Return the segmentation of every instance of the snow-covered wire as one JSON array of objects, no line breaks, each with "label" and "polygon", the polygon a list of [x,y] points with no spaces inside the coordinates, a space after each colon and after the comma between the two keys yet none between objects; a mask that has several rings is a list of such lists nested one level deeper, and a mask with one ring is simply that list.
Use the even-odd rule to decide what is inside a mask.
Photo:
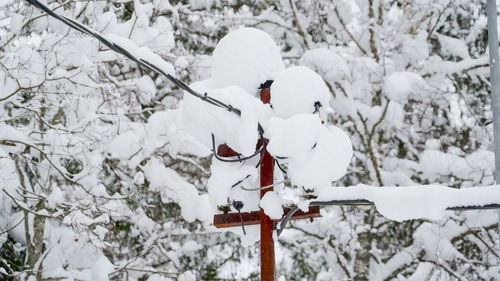
[{"label": "snow-covered wire", "polygon": [[[309,206],[321,206],[342,205],[371,205],[374,203],[373,202],[366,200],[335,200],[331,201],[313,201],[309,203]],[[290,210],[280,223],[280,227],[277,231],[277,235],[280,236],[288,222],[291,218],[299,209],[300,208],[296,206],[290,209]]]},{"label": "snow-covered wire", "polygon": [[321,102],[317,101],[314,103],[314,107],[315,109],[313,113],[314,114],[319,113],[320,109],[322,106]]},{"label": "snow-covered wire", "polygon": [[[200,94],[195,91],[185,83],[182,81],[165,72],[152,63],[142,59],[140,59],[131,54],[121,46],[106,39],[102,35],[80,23],[67,17],[58,15],[46,6],[37,0],[24,0],[26,1],[35,7],[43,11],[52,17],[72,28],[95,38],[112,50],[123,55],[136,62],[140,66],[152,71],[163,75],[173,83],[190,94],[206,102],[225,109],[236,114],[236,115],[241,116],[241,110],[207,95],[208,94]],[[259,123],[258,127],[259,133],[262,135],[263,131],[262,127]]]},{"label": "snow-covered wire", "polygon": [[[355,200],[342,200],[320,201],[313,201],[309,203],[309,206],[324,206],[347,205],[357,205],[355,206],[364,205],[373,205],[373,202],[365,199],[359,199]],[[453,211],[476,210],[483,210],[500,209],[500,204],[488,204],[480,206],[478,205],[451,206],[446,208],[447,211]],[[279,236],[283,231],[288,222],[291,218],[300,208],[295,205],[286,215],[281,222],[278,230],[277,228],[277,235]]]},{"label": "snow-covered wire", "polygon": [[[198,93],[182,81],[167,73],[154,64],[141,58],[137,58],[121,46],[104,38],[102,35],[97,32],[92,30],[78,22],[64,16],[61,16],[55,13],[46,6],[37,0],[25,0],[37,8],[43,11],[72,28],[95,38],[109,48],[127,57],[137,63],[139,66],[160,74],[164,76],[174,84],[188,93],[212,105],[222,108],[239,116],[241,116],[241,110],[210,96],[206,93],[202,94]],[[235,159],[225,159],[217,156],[214,148],[214,154],[217,159],[224,162],[241,162],[252,158],[263,151],[262,149],[255,151],[255,153],[247,157]],[[264,130],[259,122],[257,129],[262,140],[263,138]],[[214,143],[214,138],[212,134],[212,140]],[[267,84],[270,81],[266,81]],[[262,146],[263,149],[266,146]]]}]

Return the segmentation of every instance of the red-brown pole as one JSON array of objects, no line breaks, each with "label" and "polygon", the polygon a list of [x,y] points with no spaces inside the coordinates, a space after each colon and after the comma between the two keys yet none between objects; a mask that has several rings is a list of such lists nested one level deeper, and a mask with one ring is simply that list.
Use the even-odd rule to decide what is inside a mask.
[{"label": "red-brown pole", "polygon": [[[260,230],[261,238],[260,242],[261,258],[261,281],[275,281],[275,257],[273,235],[273,221],[264,212],[262,208],[260,210]],[[273,158],[265,148],[260,169],[260,186],[268,186],[273,184],[274,160]],[[268,85],[267,87],[260,90],[261,99],[263,103],[270,103],[270,89]],[[261,199],[266,192],[274,190],[272,186],[261,190]],[[262,144],[266,141],[262,140]]]}]

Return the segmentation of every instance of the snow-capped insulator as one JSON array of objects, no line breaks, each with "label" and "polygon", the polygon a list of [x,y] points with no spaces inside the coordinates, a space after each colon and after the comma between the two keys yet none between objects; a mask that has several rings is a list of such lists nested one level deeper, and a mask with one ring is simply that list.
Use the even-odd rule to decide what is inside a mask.
[{"label": "snow-capped insulator", "polygon": [[314,110],[313,114],[318,114],[323,125],[326,121],[326,113],[324,108],[320,101],[316,101],[314,104],[314,106],[315,110]]},{"label": "snow-capped insulator", "polygon": [[242,201],[234,201],[233,200],[232,205],[238,212],[240,219],[242,230],[244,235],[246,235],[246,232],[243,219],[241,212],[241,208],[242,209],[244,205]]}]

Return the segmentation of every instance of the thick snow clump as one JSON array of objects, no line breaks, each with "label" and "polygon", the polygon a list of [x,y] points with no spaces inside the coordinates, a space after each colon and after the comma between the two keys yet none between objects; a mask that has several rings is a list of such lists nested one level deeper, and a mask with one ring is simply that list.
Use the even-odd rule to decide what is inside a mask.
[{"label": "thick snow clump", "polygon": [[255,151],[255,147],[258,137],[258,130],[257,132],[258,121],[267,118],[271,113],[270,107],[266,106],[258,99],[250,94],[242,88],[237,86],[228,86],[224,88],[210,89],[206,87],[207,80],[193,83],[192,88],[207,95],[241,110],[241,117],[227,110],[222,109],[191,95],[185,95],[183,100],[182,109],[182,117],[185,123],[186,129],[202,143],[211,148],[211,135],[214,135],[218,143],[226,143],[235,150],[245,155],[251,154]]},{"label": "thick snow clump", "polygon": [[272,219],[280,219],[283,215],[284,214],[282,204],[282,200],[277,193],[273,191],[270,191],[265,194],[261,200],[260,205],[260,207],[264,209],[265,213]]},{"label": "thick snow clump", "polygon": [[318,138],[322,125],[318,116],[311,114],[299,114],[287,119],[283,119],[278,117],[272,117],[269,121],[266,127],[265,137],[270,140],[267,149],[273,156],[281,158],[304,158],[315,144]]},{"label": "thick snow clump", "polygon": [[275,112],[278,117],[287,118],[291,117],[297,114],[306,113],[313,113],[315,109],[315,103],[318,102],[323,106],[327,106],[330,98],[330,93],[324,81],[317,73],[306,67],[302,66],[293,66],[281,72],[277,75],[271,87],[271,103]]},{"label": "thick snow clump", "polygon": [[339,128],[334,126],[329,127],[321,127],[320,133],[314,148],[307,155],[304,159],[290,159],[288,167],[289,176],[293,184],[307,188],[314,188],[318,186],[331,186],[331,182],[340,179],[345,173],[353,155],[352,144],[347,134]]},{"label": "thick snow clump", "polygon": [[293,185],[300,186],[310,189],[320,186],[327,186],[344,175],[352,157],[353,152],[350,140],[346,133],[337,127],[333,126],[327,127],[323,125],[317,115],[307,114],[300,114],[287,119],[281,119],[277,117],[272,117],[268,124],[266,134],[270,140],[268,147],[269,152],[275,157],[286,158],[282,161],[288,164],[288,175]]},{"label": "thick snow clump", "polygon": [[214,50],[212,57],[212,66],[211,70],[212,86],[216,88],[224,87],[232,85],[240,86],[252,95],[257,95],[259,85],[267,80],[272,79],[276,72],[282,71],[284,67],[279,48],[269,34],[254,28],[241,28],[228,34],[221,39]]}]

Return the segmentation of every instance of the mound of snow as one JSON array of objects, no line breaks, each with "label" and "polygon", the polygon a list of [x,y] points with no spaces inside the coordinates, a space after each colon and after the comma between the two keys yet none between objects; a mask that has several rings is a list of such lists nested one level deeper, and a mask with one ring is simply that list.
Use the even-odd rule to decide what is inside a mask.
[{"label": "mound of snow", "polygon": [[446,55],[450,55],[459,57],[465,59],[470,58],[468,48],[465,41],[455,38],[441,34],[437,33],[436,35],[439,41],[441,47],[441,51]]},{"label": "mound of snow", "polygon": [[[250,206],[256,207],[258,201],[258,197],[253,198],[249,192],[243,190],[245,196],[237,196],[240,194],[235,194],[241,189],[231,186],[243,179],[244,179],[240,184],[249,187],[257,187],[258,171],[254,166],[243,163],[227,163],[219,161],[213,161],[213,162],[210,168],[212,174],[208,181],[207,186],[210,201],[214,207],[217,206],[223,206],[229,204],[228,199],[233,199],[242,201],[244,205],[242,211],[249,210]],[[246,175],[250,175],[248,179]]]},{"label": "mound of snow", "polygon": [[127,38],[123,37],[110,33],[104,36],[106,39],[124,49],[136,58],[141,59],[157,67],[167,74],[175,76],[175,70],[172,64],[163,60],[160,56],[153,52],[147,47],[142,47],[138,46],[135,42]]},{"label": "mound of snow", "polygon": [[322,78],[317,73],[306,67],[302,66],[293,66],[279,73],[278,73],[271,87],[271,103],[277,116],[283,118],[288,118],[297,114],[306,113],[313,113],[315,109],[314,103],[320,102],[322,106],[327,106],[330,99],[330,95],[329,90]]},{"label": "mound of snow", "polygon": [[280,219],[283,215],[284,214],[282,204],[282,200],[279,195],[275,192],[273,191],[268,191],[263,197],[260,202],[260,206],[268,216],[272,219]]},{"label": "mound of snow", "polygon": [[316,143],[322,126],[321,121],[318,115],[308,114],[300,114],[287,119],[283,119],[278,117],[272,117],[269,121],[266,127],[265,136],[269,141],[267,148],[271,155],[275,157],[290,157],[298,159],[303,159],[306,155]]},{"label": "mound of snow", "polygon": [[349,137],[344,131],[339,128],[334,126],[327,127],[321,127],[320,133],[316,144],[307,155],[304,159],[290,159],[288,167],[288,175],[293,185],[302,186],[310,188],[327,185],[331,186],[331,182],[340,178],[346,173],[348,165],[350,164],[353,153],[352,145]]},{"label": "mound of snow", "polygon": [[273,39],[266,32],[253,28],[242,28],[231,32],[221,39],[213,52],[211,74],[213,87],[218,88],[234,85],[241,87],[251,94],[256,96],[260,84],[272,78],[275,73],[283,70],[284,66],[279,49]]},{"label": "mound of snow", "polygon": [[204,88],[204,82],[193,86],[193,88],[202,90],[201,93],[207,93],[207,95],[241,110],[241,116],[238,116],[234,113],[206,102],[191,95],[185,95],[182,104],[182,117],[185,124],[185,129],[208,147],[211,147],[211,134],[214,134],[218,143],[226,143],[236,151],[244,155],[250,155],[255,151],[255,147],[258,137],[258,121],[265,118],[270,112],[269,107],[264,105],[260,100],[250,94],[242,88],[237,86],[229,86],[224,88],[214,89],[208,89]]},{"label": "mound of snow", "polygon": [[331,184],[331,182],[338,179],[344,175],[352,157],[353,152],[351,141],[345,132],[335,126],[327,127],[323,126],[318,116],[311,114],[300,114],[287,119],[283,119],[275,117],[271,118],[266,127],[266,135],[270,140],[268,146],[269,152],[275,157],[285,157],[288,164],[288,175],[293,185],[308,187],[312,188]]}]

